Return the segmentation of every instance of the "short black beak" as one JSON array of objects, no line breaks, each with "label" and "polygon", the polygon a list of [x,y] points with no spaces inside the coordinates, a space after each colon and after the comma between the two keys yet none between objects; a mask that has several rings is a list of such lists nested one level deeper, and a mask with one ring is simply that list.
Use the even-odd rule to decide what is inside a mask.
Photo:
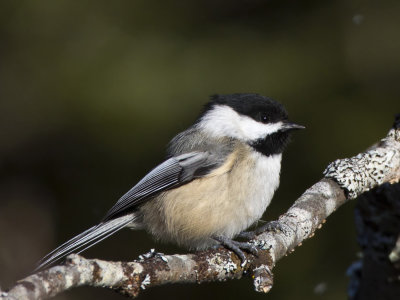
[{"label": "short black beak", "polygon": [[282,126],[282,130],[284,131],[293,130],[305,129],[305,127],[304,126],[289,122],[285,122]]}]

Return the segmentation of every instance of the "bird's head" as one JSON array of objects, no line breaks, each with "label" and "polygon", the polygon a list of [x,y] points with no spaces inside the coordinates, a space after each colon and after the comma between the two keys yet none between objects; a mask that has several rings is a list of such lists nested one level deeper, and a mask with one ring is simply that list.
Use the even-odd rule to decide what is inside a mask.
[{"label": "bird's head", "polygon": [[197,123],[197,127],[213,137],[220,138],[226,137],[239,140],[248,144],[257,150],[267,155],[282,153],[289,140],[289,133],[293,130],[306,128],[305,127],[288,121],[288,115],[283,105],[270,98],[255,94],[229,94],[227,95],[215,95],[211,97],[211,101],[206,105],[203,113]]}]

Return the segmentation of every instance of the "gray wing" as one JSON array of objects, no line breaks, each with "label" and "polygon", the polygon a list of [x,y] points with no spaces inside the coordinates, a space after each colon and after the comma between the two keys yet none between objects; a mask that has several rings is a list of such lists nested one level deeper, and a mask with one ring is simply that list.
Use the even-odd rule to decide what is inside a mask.
[{"label": "gray wing", "polygon": [[207,152],[192,152],[170,158],[158,166],[150,172],[137,184],[117,201],[115,205],[108,212],[100,224],[92,227],[66,242],[51,252],[42,259],[35,271],[42,269],[50,265],[72,253],[80,253],[118,231],[130,223],[135,221],[136,216],[132,211],[134,208],[143,203],[159,192],[167,190],[189,182],[195,178],[203,176],[220,164],[213,155]]},{"label": "gray wing", "polygon": [[104,221],[110,220],[116,216],[123,214],[129,210],[136,207],[150,198],[154,195],[160,192],[180,185],[188,182],[197,177],[201,177],[219,164],[217,161],[213,159],[213,155],[207,152],[191,152],[170,158],[155,168],[150,172],[138,183],[130,190],[118,200],[116,204],[109,210],[103,220]]}]

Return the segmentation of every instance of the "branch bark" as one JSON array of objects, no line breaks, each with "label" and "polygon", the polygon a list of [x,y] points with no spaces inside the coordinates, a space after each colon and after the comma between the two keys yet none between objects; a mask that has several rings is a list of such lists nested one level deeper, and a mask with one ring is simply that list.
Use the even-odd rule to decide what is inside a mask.
[{"label": "branch bark", "polygon": [[95,259],[86,259],[78,255],[70,255],[64,265],[56,266],[29,276],[19,281],[7,292],[0,292],[0,299],[42,299],[52,297],[70,288],[85,285],[109,288],[130,297],[137,297],[141,290],[155,286],[170,283],[198,283],[210,281],[224,281],[230,279],[238,279],[244,276],[252,276],[255,291],[267,293],[273,286],[272,270],[279,259],[291,252],[305,240],[312,237],[317,229],[321,228],[326,218],[344,203],[375,187],[388,182],[398,182],[400,178],[400,116],[397,116],[395,124],[386,137],[369,150],[351,158],[337,160],[328,166],[324,173],[325,177],[308,189],[303,194],[278,221],[283,231],[262,233],[249,242],[257,246],[259,250],[259,257],[247,254],[247,262],[243,267],[237,256],[224,248],[214,249],[183,255],[145,254],[142,259],[131,262],[112,262]]}]

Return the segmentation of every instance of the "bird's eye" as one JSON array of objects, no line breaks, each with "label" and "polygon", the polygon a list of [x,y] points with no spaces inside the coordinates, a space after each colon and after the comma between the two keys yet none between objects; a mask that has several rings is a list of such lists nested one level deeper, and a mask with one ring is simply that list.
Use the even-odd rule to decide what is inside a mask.
[{"label": "bird's eye", "polygon": [[263,123],[268,123],[270,120],[267,114],[265,113],[261,113],[260,116],[260,121]]}]

